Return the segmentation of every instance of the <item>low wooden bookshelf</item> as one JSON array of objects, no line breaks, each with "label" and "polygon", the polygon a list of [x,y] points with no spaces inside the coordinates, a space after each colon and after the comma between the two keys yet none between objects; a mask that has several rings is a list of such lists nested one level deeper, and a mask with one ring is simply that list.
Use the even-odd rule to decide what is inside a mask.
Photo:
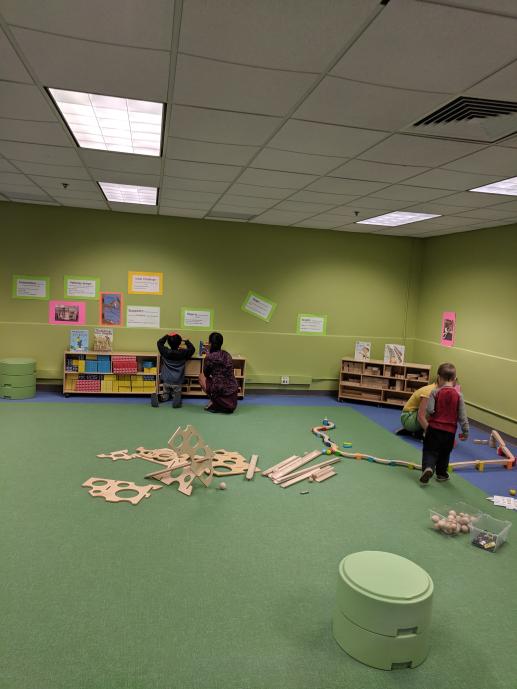
[{"label": "low wooden bookshelf", "polygon": [[146,352],[86,351],[73,351],[69,350],[64,352],[63,392],[66,397],[72,394],[96,394],[150,395],[157,390],[159,383],[159,373],[160,359],[159,354]]},{"label": "low wooden bookshelf", "polygon": [[338,400],[360,400],[384,405],[403,406],[416,389],[429,384],[431,365],[410,363],[398,364],[389,364],[379,360],[357,361],[351,358],[342,358],[341,363],[339,381]]}]

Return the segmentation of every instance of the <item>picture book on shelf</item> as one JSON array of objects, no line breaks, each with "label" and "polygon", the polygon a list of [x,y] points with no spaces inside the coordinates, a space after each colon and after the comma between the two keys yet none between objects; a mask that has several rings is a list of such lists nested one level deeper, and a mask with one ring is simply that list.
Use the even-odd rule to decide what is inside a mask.
[{"label": "picture book on shelf", "polygon": [[385,344],[384,355],[384,363],[391,364],[403,364],[405,356],[405,346],[397,344]]},{"label": "picture book on shelf", "polygon": [[94,338],[93,351],[111,351],[113,344],[113,329],[109,328],[94,328]]},{"label": "picture book on shelf", "polygon": [[199,357],[202,357],[209,353],[209,343],[207,342],[203,342],[201,339],[199,342]]},{"label": "picture book on shelf", "polygon": [[89,334],[88,330],[78,330],[72,329],[70,332],[70,340],[69,347],[70,351],[87,351],[89,347]]},{"label": "picture book on shelf", "polygon": [[365,342],[357,341],[355,344],[355,352],[354,359],[357,361],[369,361],[371,353],[371,342]]}]

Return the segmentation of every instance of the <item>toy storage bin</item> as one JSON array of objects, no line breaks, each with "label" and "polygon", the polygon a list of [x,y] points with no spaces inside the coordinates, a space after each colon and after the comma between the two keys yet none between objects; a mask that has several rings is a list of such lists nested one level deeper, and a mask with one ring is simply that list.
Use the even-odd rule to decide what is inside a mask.
[{"label": "toy storage bin", "polygon": [[507,540],[509,531],[512,524],[510,521],[500,520],[483,513],[479,517],[472,526],[471,531],[471,542],[478,547],[489,552],[494,552]]},{"label": "toy storage bin", "polygon": [[[434,521],[432,521],[433,516],[438,516],[440,520],[446,520],[450,511],[453,510],[458,514],[462,512],[474,517],[477,519],[482,514],[480,510],[467,503],[462,502],[450,503],[452,504],[429,509],[429,517],[431,521],[431,526],[434,526]],[[458,535],[454,533],[452,534],[444,534],[447,535]],[[441,529],[438,533],[444,533]],[[472,529],[472,521],[470,525]]]}]

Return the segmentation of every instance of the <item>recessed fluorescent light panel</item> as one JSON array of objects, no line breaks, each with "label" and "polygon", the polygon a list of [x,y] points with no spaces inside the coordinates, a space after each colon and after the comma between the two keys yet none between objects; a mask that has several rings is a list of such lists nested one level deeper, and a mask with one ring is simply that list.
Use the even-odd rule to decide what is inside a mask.
[{"label": "recessed fluorescent light panel", "polygon": [[416,213],[397,211],[370,218],[365,220],[359,221],[355,224],[381,225],[384,226],[396,226],[408,224],[442,216],[435,214]]},{"label": "recessed fluorescent light panel", "polygon": [[164,107],[162,103],[136,100],[49,88],[50,93],[77,142],[80,147],[153,156],[160,156]]},{"label": "recessed fluorescent light panel", "polygon": [[469,191],[504,195],[517,196],[517,177],[510,178],[469,190]]},{"label": "recessed fluorescent light panel", "polygon": [[98,182],[106,198],[109,202],[138,204],[149,205],[157,205],[157,195],[158,189],[155,187],[137,186],[133,185]]}]

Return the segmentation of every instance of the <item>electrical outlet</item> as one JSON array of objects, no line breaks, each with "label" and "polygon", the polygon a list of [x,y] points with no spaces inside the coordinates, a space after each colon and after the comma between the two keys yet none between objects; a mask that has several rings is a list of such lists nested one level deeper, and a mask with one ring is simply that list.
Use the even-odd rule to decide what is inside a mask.
[{"label": "electrical outlet", "polygon": [[289,383],[289,376],[284,376],[286,375],[282,376],[281,377],[281,384],[284,385],[288,385]]}]

